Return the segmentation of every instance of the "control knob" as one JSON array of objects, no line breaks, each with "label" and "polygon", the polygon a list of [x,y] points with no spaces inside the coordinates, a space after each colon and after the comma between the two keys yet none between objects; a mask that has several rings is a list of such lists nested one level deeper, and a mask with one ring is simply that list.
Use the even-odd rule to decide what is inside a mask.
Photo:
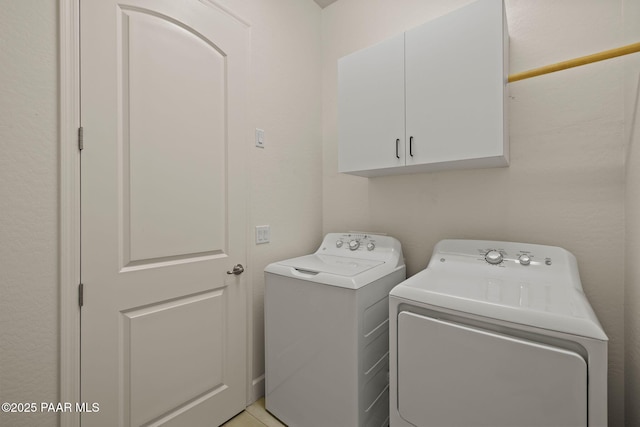
[{"label": "control knob", "polygon": [[337,248],[341,248],[343,245],[343,241],[339,240],[336,241],[336,246]]},{"label": "control knob", "polygon": [[367,245],[367,250],[371,251],[374,250],[375,246],[376,245],[372,242],[369,242]]},{"label": "control knob", "polygon": [[360,244],[361,243],[357,240],[351,240],[349,243],[349,249],[353,251],[359,248]]},{"label": "control knob", "polygon": [[531,259],[531,257],[530,256],[526,254],[521,254],[518,259],[521,265],[526,265],[524,266],[530,265]]},{"label": "control knob", "polygon": [[500,264],[503,260],[503,256],[499,251],[493,250],[489,250],[485,255],[485,260],[490,264],[495,265]]}]

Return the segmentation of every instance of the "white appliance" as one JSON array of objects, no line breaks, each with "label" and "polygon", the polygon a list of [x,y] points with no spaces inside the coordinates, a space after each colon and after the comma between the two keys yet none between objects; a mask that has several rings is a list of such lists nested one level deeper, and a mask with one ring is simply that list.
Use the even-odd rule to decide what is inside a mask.
[{"label": "white appliance", "polygon": [[563,248],[529,244],[490,241],[444,240],[437,244],[427,268],[394,288],[390,295],[390,352],[391,426],[447,426],[538,427],[607,426],[607,338],[583,292],[575,257]]},{"label": "white appliance", "polygon": [[388,424],[389,402],[388,365],[389,345],[388,294],[391,289],[406,278],[405,267],[400,243],[393,237],[360,233],[331,233],[326,235],[319,249],[313,254],[269,264],[265,270],[265,303],[266,409],[291,427],[328,427],[382,426]]}]

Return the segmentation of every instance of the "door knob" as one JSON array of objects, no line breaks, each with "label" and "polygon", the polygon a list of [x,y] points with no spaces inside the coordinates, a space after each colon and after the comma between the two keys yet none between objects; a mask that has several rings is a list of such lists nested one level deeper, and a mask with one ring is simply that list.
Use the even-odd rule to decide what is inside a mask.
[{"label": "door knob", "polygon": [[227,270],[227,274],[231,274],[238,275],[242,274],[244,271],[244,267],[241,265],[243,264],[237,264],[233,266],[232,270],[228,271]]}]

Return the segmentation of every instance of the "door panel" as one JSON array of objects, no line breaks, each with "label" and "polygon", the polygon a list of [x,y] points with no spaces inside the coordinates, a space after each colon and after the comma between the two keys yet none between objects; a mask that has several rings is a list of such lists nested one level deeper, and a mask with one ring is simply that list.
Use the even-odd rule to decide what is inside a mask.
[{"label": "door panel", "polygon": [[86,144],[82,154],[82,280],[85,286],[81,344],[81,400],[99,404],[100,412],[81,414],[84,426],[188,425],[193,426],[218,425],[244,409],[246,392],[246,286],[243,276],[227,275],[234,264],[245,263],[245,195],[244,150],[247,133],[244,125],[248,28],[237,19],[207,2],[196,0],[81,0],[81,112]]},{"label": "door panel", "polygon": [[435,319],[408,312],[401,312],[398,316],[397,368],[398,372],[398,410],[402,418],[414,425],[460,426],[523,427],[587,426],[587,368],[585,360],[578,354],[568,350]]},{"label": "door panel", "polygon": [[[129,410],[133,425],[142,425],[191,400],[207,394],[214,394],[224,390],[223,364],[225,343],[224,324],[224,292],[217,290],[203,294],[132,310],[122,313],[122,344],[124,360],[128,360],[129,369],[124,372],[123,383],[130,384]],[[190,360],[190,364],[175,364],[176,360]]]},{"label": "door panel", "polygon": [[124,124],[123,133],[124,153],[130,153],[129,167],[125,169],[124,186],[130,188],[129,200],[125,200],[125,214],[128,214],[131,226],[129,238],[131,261],[136,261],[214,251],[223,252],[225,247],[226,186],[225,141],[226,104],[225,93],[225,58],[215,45],[195,34],[193,29],[187,29],[162,17],[134,10],[122,10],[122,37],[121,62],[129,66],[120,68],[124,88],[120,112]]}]

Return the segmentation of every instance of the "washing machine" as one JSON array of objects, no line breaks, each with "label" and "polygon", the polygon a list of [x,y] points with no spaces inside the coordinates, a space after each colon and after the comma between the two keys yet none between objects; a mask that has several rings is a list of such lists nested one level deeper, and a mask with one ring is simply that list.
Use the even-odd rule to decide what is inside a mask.
[{"label": "washing machine", "polygon": [[326,235],[319,249],[313,254],[269,264],[265,270],[265,397],[266,409],[290,427],[327,427],[386,426],[389,419],[389,341],[388,294],[391,289],[406,278],[404,259],[399,241],[390,236],[361,233],[331,233]]},{"label": "washing machine", "polygon": [[394,288],[390,294],[390,423],[391,427],[410,426],[464,427],[469,426],[538,427],[607,426],[607,338],[583,291],[575,257],[563,248],[530,244],[491,241],[443,240],[437,244],[427,268]]}]

